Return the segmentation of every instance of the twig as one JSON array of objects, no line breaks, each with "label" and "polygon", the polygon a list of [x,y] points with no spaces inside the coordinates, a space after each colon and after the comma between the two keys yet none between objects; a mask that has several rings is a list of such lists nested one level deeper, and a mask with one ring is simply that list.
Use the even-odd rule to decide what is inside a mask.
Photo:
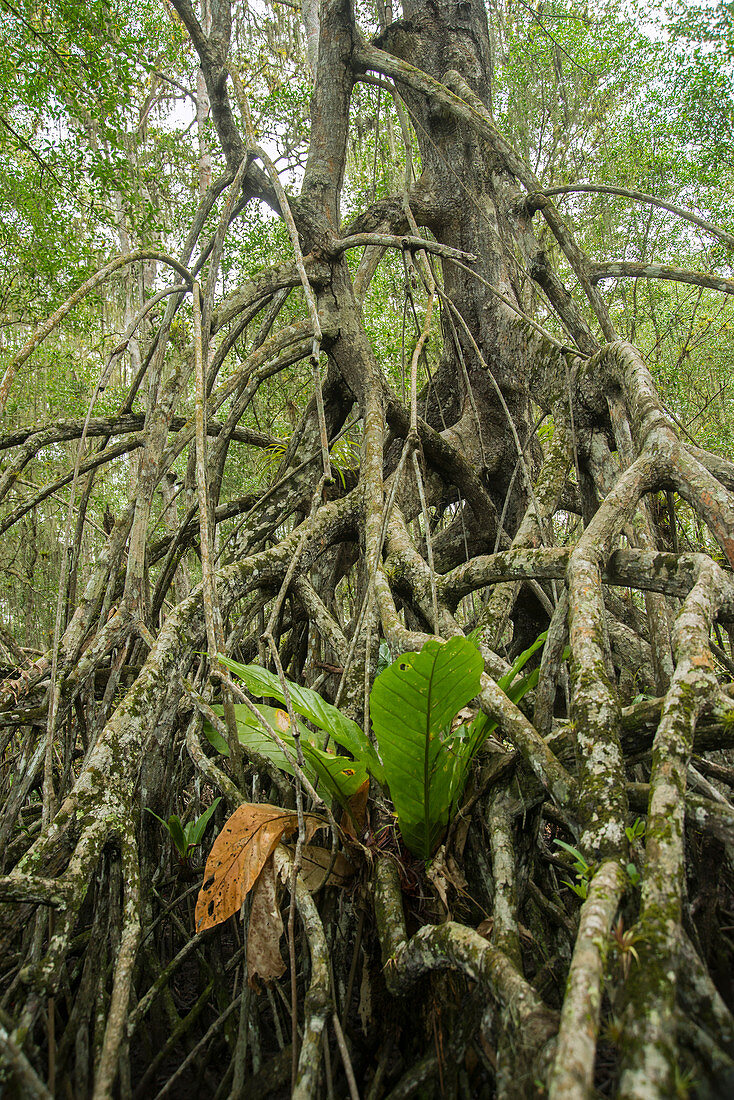
[{"label": "twig", "polygon": [[[216,594],[212,557],[213,548],[210,527],[210,510],[206,458],[206,370],[204,361],[202,319],[199,284],[195,281],[193,291],[193,315],[196,381],[196,480],[199,509],[200,546],[202,569],[202,592],[210,660],[215,661],[217,653],[223,653],[225,649],[225,640],[221,614]],[[235,778],[244,790],[245,781],[241,747],[238,739],[236,722],[231,701],[224,691],[223,701],[227,730],[227,738]]]},{"label": "twig", "polygon": [[351,1060],[342,1028],[337,1014],[335,1011],[332,1015],[332,1022],[344,1069],[348,1084],[350,1096],[351,1100],[359,1100],[359,1093]]}]

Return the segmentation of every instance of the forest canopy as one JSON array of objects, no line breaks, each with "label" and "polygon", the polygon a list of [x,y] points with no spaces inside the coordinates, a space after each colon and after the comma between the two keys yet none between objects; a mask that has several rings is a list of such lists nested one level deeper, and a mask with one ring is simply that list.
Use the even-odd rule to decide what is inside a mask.
[{"label": "forest canopy", "polygon": [[728,1095],[734,1086],[734,533],[733,382],[734,6],[728,1],[636,5],[558,0],[407,0],[400,6],[332,0],[0,0],[0,1090],[17,1097],[470,1097],[656,1100]]}]

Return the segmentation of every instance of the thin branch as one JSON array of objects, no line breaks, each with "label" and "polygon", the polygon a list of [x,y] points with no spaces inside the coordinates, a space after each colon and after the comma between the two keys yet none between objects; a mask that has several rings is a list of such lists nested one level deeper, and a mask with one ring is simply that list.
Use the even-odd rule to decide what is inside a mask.
[{"label": "thin branch", "polygon": [[192,284],[193,278],[188,269],[175,258],[159,251],[148,249],[140,249],[116,258],[99,270],[84,283],[44,322],[39,325],[26,343],[13,358],[6,369],[0,385],[0,414],[4,409],[12,383],[17,371],[27,360],[35,349],[56,328],[72,309],[117,270],[139,260],[154,259],[171,267],[182,275],[188,286]]},{"label": "thin branch", "polygon": [[541,192],[529,194],[525,203],[530,209],[534,206],[536,197],[550,196],[574,193],[592,193],[605,194],[628,198],[636,202],[647,204],[666,210],[695,225],[722,242],[730,249],[734,249],[734,236],[688,209],[656,196],[612,185],[575,184],[542,189]]},{"label": "thin branch", "polygon": [[609,261],[604,263],[590,263],[589,268],[589,279],[595,284],[604,279],[616,278],[642,278],[668,280],[715,290],[725,294],[734,295],[734,279],[664,265],[657,263],[640,263],[628,261]]}]

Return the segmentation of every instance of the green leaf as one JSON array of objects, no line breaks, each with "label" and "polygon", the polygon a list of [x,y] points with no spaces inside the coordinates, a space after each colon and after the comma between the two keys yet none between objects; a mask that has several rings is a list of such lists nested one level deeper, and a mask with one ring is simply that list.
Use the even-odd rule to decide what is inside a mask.
[{"label": "green leaf", "polygon": [[[239,742],[270,760],[284,773],[294,775],[293,769],[280,748],[245,704],[235,704],[234,708]],[[261,703],[257,708],[276,731],[295,757],[295,744],[288,729],[282,731],[281,722],[282,710]],[[229,748],[225,739],[208,722],[204,722],[203,732],[214,748],[224,756],[229,756]],[[223,706],[216,705],[211,708],[219,715],[223,715]]]},{"label": "green leaf", "polygon": [[[540,671],[539,667],[520,680],[503,689],[513,703],[517,705],[528,692],[536,687],[539,679]],[[508,676],[514,676],[526,662],[537,650],[540,646],[544,645],[547,635],[547,631],[540,635],[536,642],[519,656]],[[562,654],[562,661],[568,661],[570,657],[570,647],[566,647]],[[499,681],[499,686],[503,686],[502,681]],[[523,662],[519,666],[518,662]]]},{"label": "green leaf", "polygon": [[384,639],[379,642],[379,649],[377,667],[377,674],[379,674],[387,668],[391,661],[391,656],[389,647],[386,641]]},{"label": "green leaf", "polygon": [[148,807],[145,807],[148,813],[159,821],[167,831],[179,853],[185,858],[187,849],[187,841],[180,820],[177,815],[171,815],[167,821],[162,818]]},{"label": "green leaf", "polygon": [[[228,745],[226,740],[209,722],[205,720],[202,727],[202,732],[211,746],[222,756],[229,757],[230,753]],[[223,710],[220,706],[219,711]]]},{"label": "green leaf", "polygon": [[180,820],[177,815],[171,815],[168,820],[167,825],[168,830],[175,845],[181,856],[185,858],[187,854],[188,848],[187,840]]},{"label": "green leaf", "polygon": [[[497,681],[498,685],[516,706],[527,693],[536,687],[539,679],[540,668],[535,669],[528,675],[519,680],[515,678],[534,654],[544,645],[547,638],[546,630],[524,651],[517,657],[510,670]],[[483,713],[479,712],[469,727],[467,735],[472,744],[470,756],[473,756],[496,727],[498,723]],[[567,646],[562,655],[562,660],[569,660],[570,650]],[[472,633],[467,638],[472,639]]]},{"label": "green leaf", "polygon": [[351,760],[344,756],[329,753],[302,740],[302,746],[305,759],[313,768],[330,794],[338,800],[345,809],[349,809],[349,801],[368,779],[367,769],[363,761]]},{"label": "green leaf", "polygon": [[[513,697],[510,690],[513,683],[518,674],[537,651],[544,646],[547,636],[547,631],[543,631],[526,650],[519,654],[508,673],[497,681],[499,687],[511,698],[513,702],[518,702]],[[523,695],[530,688],[529,687],[523,691]],[[535,681],[537,684],[537,674]]]},{"label": "green leaf", "polygon": [[162,818],[148,807],[145,807],[145,811],[155,818],[163,825],[166,830],[170,832],[168,822]]},{"label": "green leaf", "polygon": [[[350,799],[368,778],[364,760],[352,760],[344,756],[327,752],[313,742],[313,736],[309,731],[301,729],[301,746],[305,762],[305,773],[311,782],[320,779],[329,794],[334,797],[346,808]],[[291,776],[295,774],[294,769],[279,746],[274,741],[245,704],[236,704],[234,708],[239,742],[270,760],[279,770]],[[258,707],[265,718],[276,731],[295,760],[297,751],[292,732],[281,728],[282,718],[285,712],[264,704]],[[204,723],[204,732],[211,744],[225,755],[229,756],[229,749],[225,741],[209,723]],[[214,706],[215,712],[222,713],[222,706]]]},{"label": "green leaf", "polygon": [[201,841],[208,824],[222,797],[217,797],[211,805],[195,822],[191,822],[187,824],[185,831],[188,846],[194,847],[198,845]]},{"label": "green leaf", "polygon": [[451,807],[460,793],[470,753],[470,741],[449,733],[451,719],[479,690],[483,662],[475,644],[460,635],[443,644],[435,640],[428,641],[419,653],[405,653],[375,680],[370,699],[372,722],[403,839],[409,848],[424,859],[428,858],[447,823]]},{"label": "green leaf", "polygon": [[[329,734],[340,747],[347,749],[355,759],[362,759],[378,782],[382,782],[382,765],[373,747],[359,726],[331,704],[327,702],[315,691],[288,681],[289,692],[294,710],[303,717]],[[280,680],[275,674],[255,664],[244,665],[220,655],[220,661],[242,680],[250,693],[257,697],[273,697],[285,705],[285,698]]]},{"label": "green leaf", "polygon": [[585,858],[579,850],[573,846],[560,839],[555,839],[554,843],[562,848],[570,854],[574,858],[576,865],[582,869],[585,872],[589,870],[589,865]]}]

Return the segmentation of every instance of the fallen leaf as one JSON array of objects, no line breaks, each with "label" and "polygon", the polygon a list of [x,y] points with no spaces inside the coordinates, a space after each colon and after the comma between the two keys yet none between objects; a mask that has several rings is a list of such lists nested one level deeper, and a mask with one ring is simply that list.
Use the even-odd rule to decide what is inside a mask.
[{"label": "fallen leaf", "polygon": [[445,845],[441,845],[427,869],[427,876],[435,888],[448,913],[449,909],[449,886],[458,894],[464,893],[467,885],[466,880],[452,856],[447,856]]},{"label": "fallen leaf", "polygon": [[[238,911],[266,862],[283,837],[294,832],[298,825],[297,813],[267,804],[246,804],[241,806],[230,816],[214,843],[207,859],[203,884],[197,900],[195,919],[198,932],[214,927]],[[306,840],[325,823],[312,815],[306,815]]]},{"label": "fallen leaf", "polygon": [[348,809],[342,814],[341,828],[352,837],[357,840],[357,832],[361,832],[365,824],[369,789],[369,780],[366,780],[348,801]]},{"label": "fallen leaf", "polygon": [[279,944],[283,929],[283,924],[277,898],[276,881],[273,858],[269,857],[257,879],[253,888],[247,939],[247,961],[248,983],[253,988],[259,979],[266,984],[279,978],[284,973],[286,968],[280,953]]},{"label": "fallen leaf", "polygon": [[[314,893],[325,885],[334,886],[344,886],[354,874],[354,867],[342,853],[337,853],[332,867],[332,854],[331,850],[311,845],[304,845],[301,852],[301,859],[299,873],[310,893]],[[291,846],[286,846],[293,855],[294,851]],[[328,883],[325,878],[331,867],[331,871],[328,875]]]},{"label": "fallen leaf", "polygon": [[447,912],[449,911],[448,896],[448,888],[449,884],[448,880],[445,856],[445,846],[441,845],[430,864],[426,869],[427,877],[436,890]]}]

